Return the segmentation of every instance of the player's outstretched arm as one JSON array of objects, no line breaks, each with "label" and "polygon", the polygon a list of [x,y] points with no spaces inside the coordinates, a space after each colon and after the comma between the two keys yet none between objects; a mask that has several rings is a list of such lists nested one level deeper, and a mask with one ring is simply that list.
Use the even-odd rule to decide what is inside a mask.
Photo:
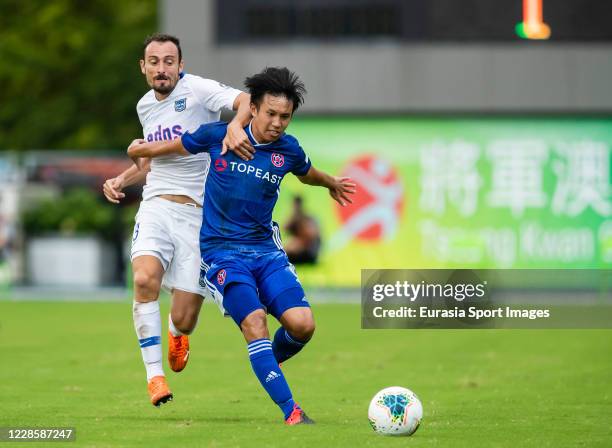
[{"label": "player's outstretched arm", "polygon": [[128,148],[127,153],[128,155],[140,169],[143,169],[141,158],[153,158],[165,155],[173,154],[186,155],[190,155],[190,153],[183,147],[181,139],[177,138],[178,139],[153,142],[146,142],[143,140],[134,140]]},{"label": "player's outstretched arm", "polygon": [[235,116],[227,127],[227,132],[222,144],[222,150],[221,155],[224,155],[228,150],[232,151],[243,160],[252,160],[255,150],[243,128],[248,125],[252,117],[250,107],[250,95],[243,92],[238,95],[234,101],[233,108],[237,111]]},{"label": "player's outstretched arm", "polygon": [[348,177],[340,177],[332,176],[324,172],[318,170],[311,166],[308,172],[303,176],[297,176],[302,183],[315,186],[320,186],[328,188],[330,196],[341,205],[344,206],[348,203],[353,203],[349,196],[355,193],[356,189],[356,184]]}]

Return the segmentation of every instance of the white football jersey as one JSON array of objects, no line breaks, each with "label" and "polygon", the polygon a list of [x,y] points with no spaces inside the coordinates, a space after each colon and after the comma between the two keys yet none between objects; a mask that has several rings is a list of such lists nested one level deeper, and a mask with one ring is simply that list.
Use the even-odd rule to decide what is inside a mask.
[{"label": "white football jersey", "polygon": [[[180,137],[185,132],[193,132],[203,124],[220,120],[220,109],[232,110],[234,101],[241,91],[224,85],[216,81],[188,74],[184,74],[168,97],[161,101],[156,100],[153,89],[144,95],[137,105],[137,111],[143,130],[145,141],[169,140]],[[203,204],[204,185],[210,164],[210,158],[207,153],[187,156],[169,155],[152,159],[150,172],[148,173],[143,191],[143,201],[162,194],[186,195],[199,204]]]}]

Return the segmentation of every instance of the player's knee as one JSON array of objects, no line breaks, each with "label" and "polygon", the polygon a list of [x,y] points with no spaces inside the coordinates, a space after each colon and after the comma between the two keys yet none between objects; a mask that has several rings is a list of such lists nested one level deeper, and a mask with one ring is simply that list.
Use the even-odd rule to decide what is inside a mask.
[{"label": "player's knee", "polygon": [[284,312],[280,319],[282,325],[294,339],[305,342],[311,339],[315,330],[315,324],[313,315],[311,309],[308,307],[293,307]]},{"label": "player's knee", "polygon": [[267,338],[269,337],[266,314],[263,310],[259,309],[252,312],[241,322],[240,327],[247,341],[251,341],[256,339]]},{"label": "player's knee", "polygon": [[289,333],[292,337],[300,341],[306,342],[310,340],[314,334],[315,326],[314,320],[310,311],[305,313],[300,313],[300,317],[296,316],[292,319],[290,319],[285,328]]},{"label": "player's knee", "polygon": [[173,310],[171,315],[172,321],[176,329],[177,329],[182,333],[187,335],[192,333],[194,329],[197,324],[198,316],[183,310]]},{"label": "player's knee", "polygon": [[141,295],[153,296],[152,301],[156,298],[160,288],[161,283],[159,279],[149,273],[145,271],[135,271],[134,274],[134,287],[138,294]]},{"label": "player's knee", "polygon": [[300,341],[309,341],[313,337],[315,329],[315,325],[314,321],[311,317],[307,317],[297,322],[294,322],[289,330],[290,335]]}]

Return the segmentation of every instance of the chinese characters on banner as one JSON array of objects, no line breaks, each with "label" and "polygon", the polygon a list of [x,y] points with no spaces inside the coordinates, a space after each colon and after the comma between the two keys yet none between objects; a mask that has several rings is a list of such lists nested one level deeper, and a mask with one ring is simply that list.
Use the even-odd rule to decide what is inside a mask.
[{"label": "chinese characters on banner", "polygon": [[[578,265],[612,263],[612,223],[607,218],[612,217],[612,190],[610,174],[610,146],[607,142],[592,140],[562,141],[551,144],[544,139],[494,139],[483,145],[465,140],[435,141],[420,148],[420,188],[419,207],[422,215],[420,225],[423,252],[428,254],[435,262],[488,264],[497,267],[525,266],[558,262]],[[449,215],[457,218],[448,220]]]}]

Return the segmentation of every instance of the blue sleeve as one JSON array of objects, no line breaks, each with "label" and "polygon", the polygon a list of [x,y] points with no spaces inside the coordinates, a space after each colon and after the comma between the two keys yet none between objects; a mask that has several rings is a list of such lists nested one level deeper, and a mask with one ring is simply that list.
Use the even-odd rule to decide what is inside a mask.
[{"label": "blue sleeve", "polygon": [[211,146],[217,143],[221,143],[226,133],[226,123],[218,122],[201,125],[195,132],[191,133],[187,132],[182,135],[181,139],[183,147],[189,152],[193,154],[196,154],[210,151]]},{"label": "blue sleeve", "polygon": [[296,139],[294,149],[295,158],[293,166],[291,170],[292,173],[297,176],[303,176],[307,174],[309,170],[312,165],[311,161],[297,141]]}]

